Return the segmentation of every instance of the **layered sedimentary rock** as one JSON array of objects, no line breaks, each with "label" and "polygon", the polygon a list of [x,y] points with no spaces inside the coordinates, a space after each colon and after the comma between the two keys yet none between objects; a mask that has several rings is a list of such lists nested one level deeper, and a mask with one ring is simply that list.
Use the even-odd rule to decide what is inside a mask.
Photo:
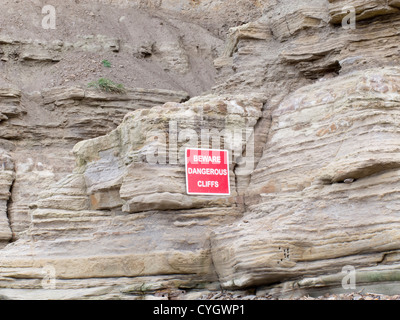
[{"label": "layered sedimentary rock", "polygon": [[[141,290],[135,282],[145,281],[143,291],[150,290],[148,282],[158,282],[160,286],[171,277],[175,279],[175,285],[192,289],[210,287],[215,288],[217,279],[211,258],[209,234],[215,227],[236,220],[241,214],[241,208],[237,204],[235,170],[237,158],[241,156],[249,138],[246,130],[251,129],[260,117],[263,104],[256,96],[251,98],[238,96],[222,98],[210,96],[184,104],[170,103],[147,110],[138,110],[127,114],[119,127],[105,136],[81,142],[74,147],[76,162],[74,173],[61,180],[40,194],[39,199],[31,205],[31,222],[26,234],[2,252],[2,270],[7,270],[3,277],[8,280],[2,283],[3,288],[24,286],[36,288],[42,284],[43,271],[50,265],[56,274],[59,291],[74,288],[74,279],[85,278],[79,285],[80,289],[91,286],[90,279],[101,278],[108,287],[103,295],[117,289],[119,298]],[[230,150],[232,195],[228,196],[205,197],[201,196],[190,197],[186,195],[183,152],[186,147],[211,147],[217,144]],[[24,266],[25,277],[33,279],[29,284],[16,280],[16,284],[6,285],[7,281],[15,277]],[[121,281],[116,278],[138,278],[133,281]],[[176,137],[171,137],[174,133],[170,126],[176,126]],[[85,290],[75,293],[83,297]],[[31,238],[36,245],[31,247]],[[235,139],[229,133],[236,134]]]},{"label": "layered sedimentary rock", "polygon": [[[15,181],[13,186],[14,190],[8,209],[8,214],[15,238],[23,231],[29,227],[30,219],[28,214],[29,206],[34,201],[41,190],[65,176],[73,170],[74,159],[71,150],[75,143],[89,137],[95,137],[109,132],[118,126],[127,112],[142,108],[148,108],[169,101],[181,102],[187,100],[188,96],[185,92],[178,92],[166,90],[127,89],[126,94],[120,95],[105,94],[99,91],[78,87],[58,87],[52,89],[44,90],[40,93],[36,92],[21,96],[21,93],[12,89],[4,89],[1,97],[3,120],[0,124],[0,139],[2,146],[12,152],[15,162]],[[30,105],[27,111],[23,105]],[[48,151],[43,153],[43,147]]]},{"label": "layered sedimentary rock", "polygon": [[239,287],[270,283],[301,276],[340,271],[343,266],[350,264],[355,267],[380,264],[387,253],[400,249],[400,239],[397,231],[400,222],[397,205],[398,198],[399,154],[397,122],[398,114],[400,69],[394,68],[365,70],[302,88],[286,98],[272,114],[273,120],[262,158],[252,176],[245,200],[249,210],[245,216],[245,220],[215,231],[211,248],[215,249],[214,262],[223,285],[227,287]]},{"label": "layered sedimentary rock", "polygon": [[371,0],[373,1],[359,1],[355,0],[351,1],[333,0],[329,0],[329,11],[331,18],[331,23],[341,23],[344,17],[350,12],[354,12],[356,16],[359,21],[383,15],[397,13],[399,12],[399,7],[400,3],[396,0],[386,1]]},{"label": "layered sedimentary rock", "polygon": [[[28,93],[22,100],[21,93],[17,94],[13,92],[5,93],[2,101],[5,105],[2,109],[3,116],[11,119],[0,124],[1,128],[0,138],[19,141],[26,144],[33,141],[38,145],[44,143],[51,144],[60,143],[60,141],[67,141],[73,144],[79,141],[84,137],[94,137],[108,133],[118,125],[127,112],[142,108],[147,108],[170,101],[175,102],[182,102],[189,98],[187,93],[167,90],[128,89],[125,95],[114,95],[106,94],[100,91],[81,87],[57,87],[39,92]],[[21,104],[30,104],[29,112],[25,111]],[[24,119],[23,114],[27,114]],[[48,134],[49,130],[53,133]]]},{"label": "layered sedimentary rock", "polygon": [[11,231],[7,214],[8,202],[11,196],[11,187],[15,177],[14,168],[14,164],[11,158],[5,151],[0,149],[0,243],[2,246],[8,243],[12,239]]},{"label": "layered sedimentary rock", "polygon": [[[28,297],[34,291],[39,298],[139,298],[191,298],[200,290],[257,288],[258,293],[289,297],[295,294],[320,293],[324,290],[342,290],[342,268],[351,266],[357,271],[357,285],[381,292],[393,292],[398,289],[400,237],[399,232],[399,131],[400,75],[398,52],[399,6],[397,1],[313,1],[293,3],[285,1],[251,2],[231,1],[239,8],[252,7],[241,19],[226,18],[230,28],[224,45],[216,36],[229,28],[220,20],[199,22],[199,12],[221,13],[222,2],[133,1],[125,7],[163,11],[151,21],[151,30],[160,30],[160,25],[169,24],[164,39],[151,36],[132,42],[120,35],[115,43],[108,37],[88,37],[79,45],[70,46],[90,53],[95,45],[99,51],[121,57],[127,54],[147,68],[149,78],[159,77],[175,90],[130,89],[125,96],[104,94],[78,86],[58,87],[28,92],[16,89],[5,89],[0,92],[0,139],[7,164],[0,171],[0,212],[4,218],[2,243],[13,241],[0,251],[0,294],[13,298]],[[231,154],[231,196],[188,196],[185,191],[183,151],[187,146],[228,149]],[[3,41],[5,63],[25,64],[23,68],[41,65],[53,70],[68,59],[68,49],[50,50],[49,44],[21,42],[21,55],[13,56],[14,42]],[[349,13],[356,17],[356,29],[342,28],[342,20]],[[189,99],[185,91],[198,92],[203,85],[211,92]],[[115,7],[119,27],[128,20]],[[180,9],[180,19],[194,18],[191,23],[170,19]],[[200,75],[196,86],[186,83],[196,72]],[[196,42],[192,34],[201,34],[204,41]],[[139,21],[148,21],[148,15],[141,12]],[[211,71],[209,62],[218,56]]]},{"label": "layered sedimentary rock", "polygon": [[[303,282],[295,280],[266,292],[278,292],[287,294],[313,292],[313,286],[341,288],[339,273],[347,264],[363,271],[362,285],[383,291],[390,279],[374,281],[374,274],[391,272],[393,281],[397,281],[396,253],[399,248],[397,200],[398,158],[397,116],[399,71],[396,67],[397,55],[391,52],[399,35],[385,27],[397,23],[397,10],[384,3],[373,1],[367,6],[356,8],[357,27],[353,30],[346,29],[332,30],[325,22],[340,23],[334,18],[326,19],[327,10],[321,22],[312,26],[305,24],[297,30],[297,40],[282,42],[278,60],[275,55],[272,60],[288,67],[294,66],[298,79],[319,79],[315,84],[298,86],[299,81],[291,88],[298,90],[279,100],[277,93],[268,103],[272,119],[262,157],[252,177],[245,199],[248,210],[244,218],[231,225],[216,230],[212,237],[213,259],[222,284],[227,288],[240,288],[261,285],[326,273],[337,274],[334,282],[316,277]],[[239,42],[237,56],[232,60],[234,65],[240,61],[254,61],[254,57],[243,51]],[[326,7],[331,17],[335,17],[334,10],[345,4],[320,2],[320,9]],[[270,69],[257,73],[265,79],[265,74],[276,76],[275,70]],[[262,84],[265,94],[271,94],[270,81]],[[304,28],[305,34],[312,27],[313,34],[307,38],[298,33]],[[244,43],[248,51],[255,47],[254,42]],[[231,82],[232,87],[241,86],[240,82]],[[374,18],[371,24],[360,20]],[[277,36],[284,39],[280,32],[274,31]],[[384,42],[380,37],[386,29]],[[290,15],[284,15],[290,25]],[[288,73],[280,78],[288,78]]]},{"label": "layered sedimentary rock", "polygon": [[[131,213],[152,210],[165,210],[223,206],[232,206],[235,202],[236,191],[233,171],[236,165],[236,158],[241,157],[250,136],[245,129],[252,129],[261,115],[262,102],[255,97],[251,100],[244,97],[227,100],[211,97],[199,101],[193,100],[187,105],[170,103],[162,106],[127,114],[122,125],[116,130],[105,136],[77,144],[74,149],[78,166],[76,170],[84,175],[87,187],[94,207],[100,209],[119,207],[125,212]],[[186,195],[184,164],[184,151],[186,147],[198,147],[213,148],[225,148],[231,151],[232,194],[232,198],[196,197]],[[152,176],[158,177],[153,181]]]},{"label": "layered sedimentary rock", "polygon": [[[189,92],[190,95],[198,95],[209,89],[214,80],[215,70],[212,66],[213,59],[217,57],[223,41],[218,34],[213,32],[197,22],[201,16],[200,12],[196,14],[197,18],[185,17],[183,12],[156,9],[148,2],[148,6],[141,1],[94,1],[70,4],[58,0],[47,6],[39,1],[21,3],[5,0],[2,4],[4,18],[0,24],[0,64],[2,71],[0,78],[0,87],[13,85],[28,92],[63,86],[85,85],[102,77],[108,78],[127,87],[137,87],[149,89],[164,89]],[[49,15],[44,14],[48,8],[53,8],[55,23],[54,28],[49,28]],[[219,21],[209,21],[210,29],[225,22],[220,17]],[[101,63],[108,60],[106,67]],[[29,17],[23,24],[23,17]],[[223,11],[221,5],[218,11]]]},{"label": "layered sedimentary rock", "polygon": [[20,100],[21,96],[21,92],[18,90],[10,88],[5,88],[0,91],[1,102],[0,117],[0,121],[4,121],[9,119],[13,117],[17,117],[25,112],[25,110],[21,107]]}]

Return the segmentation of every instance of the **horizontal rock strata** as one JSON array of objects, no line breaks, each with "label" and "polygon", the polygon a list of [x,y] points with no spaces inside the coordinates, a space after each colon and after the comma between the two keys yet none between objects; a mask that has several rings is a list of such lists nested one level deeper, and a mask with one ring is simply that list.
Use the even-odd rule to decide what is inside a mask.
[{"label": "horizontal rock strata", "polygon": [[397,111],[399,96],[398,84],[400,73],[399,68],[371,69],[371,70],[350,74],[300,89],[286,98],[272,114],[272,123],[264,153],[252,176],[246,199],[249,211],[241,221],[216,231],[212,241],[215,265],[224,287],[233,288],[268,283],[324,272],[334,272],[349,264],[355,267],[363,267],[380,263],[385,253],[399,249],[400,244],[397,229],[400,222],[396,204],[399,193],[396,186],[399,174]]},{"label": "horizontal rock strata", "polygon": [[[339,0],[285,1],[203,1],[131,1],[93,2],[94,9],[85,6],[85,19],[76,19],[77,27],[89,33],[75,38],[60,24],[65,40],[55,33],[45,33],[36,25],[22,37],[7,28],[8,16],[2,25],[11,35],[0,37],[0,59],[3,72],[0,79],[0,245],[5,247],[0,250],[0,295],[14,299],[35,298],[173,299],[192,298],[210,290],[253,290],[254,294],[288,298],[305,294],[320,295],[327,291],[342,292],[343,268],[349,266],[356,269],[357,291],[366,288],[383,293],[398,291],[399,237],[399,130],[400,76],[398,48],[400,24],[398,0],[343,1]],[[223,148],[230,151],[231,196],[190,196],[186,194],[183,152],[186,147]],[[101,74],[125,83],[126,94],[110,94],[88,89],[84,84]],[[346,17],[355,21],[355,26],[341,25]],[[42,41],[29,40],[36,31]],[[42,85],[37,79],[47,79]]]},{"label": "horizontal rock strata", "polygon": [[[15,179],[13,187],[12,201],[8,205],[8,216],[16,239],[20,233],[29,227],[30,219],[28,213],[30,204],[36,200],[39,192],[46,187],[70,173],[73,169],[74,159],[70,151],[75,143],[82,140],[108,133],[119,125],[126,113],[138,109],[145,109],[169,101],[181,102],[188,99],[187,93],[153,89],[127,89],[126,95],[106,94],[100,91],[78,87],[59,87],[38,92],[24,94],[14,89],[2,89],[0,97],[2,120],[0,124],[0,146],[11,152],[15,163]],[[45,147],[47,152],[41,152]],[[24,107],[28,104],[29,108]]]},{"label": "horizontal rock strata", "polygon": [[14,167],[14,163],[11,157],[6,153],[0,149],[0,245],[4,246],[6,244],[11,240],[12,236],[8,218],[8,208],[9,202],[11,195],[11,189],[15,176]]}]

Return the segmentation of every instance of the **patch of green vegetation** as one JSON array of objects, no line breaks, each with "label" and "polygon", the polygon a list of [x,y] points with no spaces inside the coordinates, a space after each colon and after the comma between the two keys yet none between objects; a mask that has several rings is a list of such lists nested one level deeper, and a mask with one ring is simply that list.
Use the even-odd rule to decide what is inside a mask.
[{"label": "patch of green vegetation", "polygon": [[126,89],[125,89],[123,84],[118,84],[106,78],[100,78],[99,80],[91,82],[88,85],[89,88],[93,88],[104,92],[111,93],[117,93],[122,94],[126,93]]},{"label": "patch of green vegetation", "polygon": [[107,60],[106,59],[102,61],[102,65],[105,67],[111,68],[111,63]]}]

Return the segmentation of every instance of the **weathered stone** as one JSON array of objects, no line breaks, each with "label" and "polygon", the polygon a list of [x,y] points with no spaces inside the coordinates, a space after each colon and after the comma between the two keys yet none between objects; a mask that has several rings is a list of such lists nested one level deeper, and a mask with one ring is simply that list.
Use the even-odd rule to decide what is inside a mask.
[{"label": "weathered stone", "polygon": [[[228,0],[176,1],[116,1],[81,4],[86,10],[82,20],[77,6],[58,5],[68,23],[86,32],[73,38],[43,30],[39,23],[43,17],[32,9],[32,3],[14,4],[22,13],[31,10],[30,19],[38,22],[22,36],[16,37],[11,18],[5,16],[2,27],[9,36],[0,36],[1,87],[22,89],[0,89],[0,144],[7,152],[5,166],[0,171],[0,244],[12,242],[0,251],[0,295],[11,298],[35,297],[39,298],[176,299],[198,296],[203,289],[214,300],[225,296],[209,292],[229,288],[244,290],[234,298],[255,299],[254,291],[282,298],[340,290],[343,266],[353,266],[358,271],[357,285],[382,292],[397,290],[400,242],[398,213],[400,165],[398,142],[400,61],[398,47],[400,24],[398,0],[371,1],[314,0],[305,2]],[[186,146],[229,149],[231,156],[231,196],[188,196],[185,191],[183,151]],[[108,94],[81,86],[104,76],[126,85],[126,94]],[[355,9],[356,29],[342,28],[342,19],[349,13],[348,4]],[[47,272],[54,273],[55,288],[46,289]],[[109,58],[109,68],[100,62]]]},{"label": "weathered stone", "polygon": [[348,8],[350,7],[354,8],[356,15],[357,20],[363,20],[372,18],[378,16],[396,13],[400,12],[397,10],[398,4],[396,1],[389,2],[385,0],[372,0],[364,1],[354,0],[350,1],[336,0],[329,0],[329,11],[331,18],[331,23],[338,24],[336,23],[341,23],[344,17],[349,14]]},{"label": "weathered stone", "polygon": [[[211,98],[203,102],[194,100],[184,105],[170,103],[147,111],[139,110],[126,116],[121,126],[106,136],[79,143],[73,149],[77,157],[78,171],[83,173],[95,207],[111,208],[118,203],[123,203],[122,210],[126,212],[141,212],[151,210],[169,210],[234,205],[236,195],[233,170],[237,157],[242,157],[242,151],[249,137],[246,130],[251,129],[261,115],[262,104],[256,99],[248,100],[240,96],[230,100]],[[188,146],[208,148],[212,147],[216,149],[223,147],[231,151],[231,197],[195,197],[186,195],[183,150]],[[102,197],[101,205],[98,200],[107,190],[120,190],[120,202],[115,191],[111,197]],[[157,180],[151,179],[157,175]],[[185,141],[190,138],[189,144]],[[108,198],[110,203],[105,203]]]},{"label": "weathered stone", "polygon": [[305,2],[301,1],[296,2],[289,6],[283,4],[274,6],[261,20],[265,20],[270,23],[272,34],[281,41],[297,34],[301,30],[325,27],[329,20],[327,9],[327,2],[324,0],[314,0]]},{"label": "weathered stone", "polygon": [[[364,267],[378,263],[384,254],[400,248],[400,235],[396,230],[400,222],[396,204],[389,205],[386,201],[397,201],[400,192],[396,186],[399,174],[398,140],[396,106],[400,98],[397,82],[400,76],[399,68],[370,70],[339,77],[302,88],[286,98],[272,114],[273,119],[264,153],[252,176],[246,199],[249,212],[242,221],[215,231],[212,242],[213,258],[216,269],[224,286],[230,288],[277,282],[287,279],[325,272],[329,273],[351,262],[354,267]],[[342,182],[347,179],[356,179],[351,185]]]},{"label": "weathered stone", "polygon": [[21,54],[21,59],[25,61],[45,62],[56,62],[60,61],[60,58],[55,55],[51,54],[47,51],[29,50],[31,51],[26,51]]},{"label": "weathered stone", "polygon": [[0,150],[0,246],[4,246],[6,244],[11,240],[12,236],[8,219],[8,202],[10,198],[11,194],[11,187],[13,183],[15,177],[14,168],[14,163],[10,156],[1,149]]},{"label": "weathered stone", "polygon": [[21,92],[18,90],[10,88],[2,88],[0,91],[0,122],[6,120],[10,118],[15,117],[22,115],[25,111],[23,107],[21,106],[20,102],[21,96]]},{"label": "weathered stone", "polygon": [[[79,87],[58,87],[44,90],[40,93],[32,93],[22,97],[18,90],[10,89],[0,89],[0,114],[5,116],[7,121],[0,122],[0,137],[18,142],[18,147],[14,148],[13,155],[16,160],[12,200],[9,205],[8,213],[15,238],[29,227],[30,222],[29,211],[29,206],[38,199],[38,193],[51,184],[64,177],[72,171],[74,160],[70,152],[75,142],[91,137],[95,137],[102,133],[105,134],[117,127],[127,112],[141,108],[146,108],[169,101],[181,102],[188,98],[186,93],[167,90],[128,89],[126,95],[112,95]],[[73,203],[68,198],[60,201],[60,207],[65,207]],[[85,202],[90,200],[80,199],[80,203],[73,208],[83,208]],[[28,103],[30,107],[27,111],[22,105]],[[43,153],[41,148],[47,148],[47,152]]]}]

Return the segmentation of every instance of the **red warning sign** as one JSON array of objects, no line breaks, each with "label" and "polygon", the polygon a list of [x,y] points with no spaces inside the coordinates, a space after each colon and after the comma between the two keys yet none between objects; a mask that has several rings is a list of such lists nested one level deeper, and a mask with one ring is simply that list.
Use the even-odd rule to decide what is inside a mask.
[{"label": "red warning sign", "polygon": [[230,195],[229,163],[228,151],[224,150],[202,149],[192,149],[188,148],[185,152],[186,178],[187,194],[227,195]]}]

